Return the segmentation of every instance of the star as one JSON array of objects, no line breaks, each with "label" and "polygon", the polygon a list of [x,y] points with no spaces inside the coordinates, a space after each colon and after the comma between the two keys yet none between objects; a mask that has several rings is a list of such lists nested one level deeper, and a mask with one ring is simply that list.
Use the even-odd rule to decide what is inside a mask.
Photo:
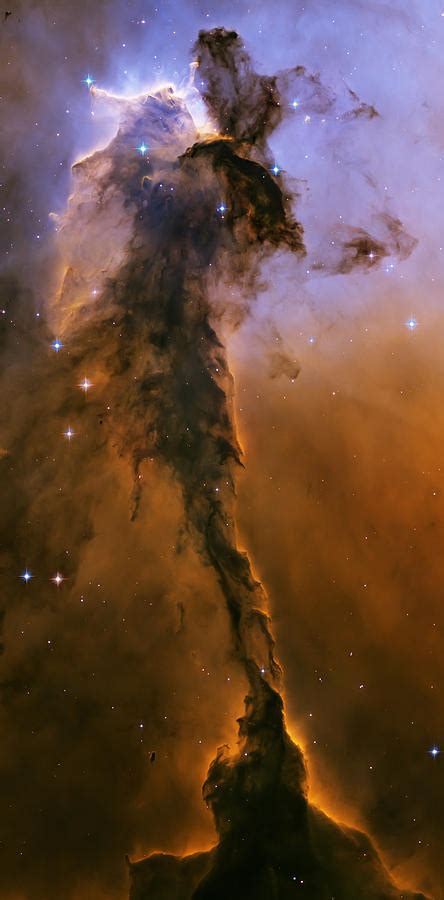
[{"label": "star", "polygon": [[142,154],[140,155],[145,155],[148,150],[148,146],[142,141],[142,142],[136,149]]},{"label": "star", "polygon": [[88,74],[83,80],[83,83],[87,85],[88,88],[92,88],[91,87],[95,80]]},{"label": "star", "polygon": [[440,750],[435,744],[428,752],[434,759],[439,755],[441,751]]},{"label": "star", "polygon": [[280,167],[275,163],[272,167],[271,170],[276,177],[281,171]]},{"label": "star", "polygon": [[418,324],[416,319],[412,317],[406,323],[406,327],[411,331],[415,330]]},{"label": "star", "polygon": [[222,202],[217,208],[217,212],[221,213],[222,214],[226,211],[226,207]]},{"label": "star", "polygon": [[64,433],[65,438],[66,437],[69,442],[74,435],[74,432],[69,425],[67,429]]},{"label": "star", "polygon": [[25,583],[27,583],[31,580],[32,576],[32,575],[26,568],[25,570],[20,576]]},{"label": "star", "polygon": [[79,386],[85,393],[85,395],[91,386],[92,388],[92,383],[85,377],[81,383],[80,382]]},{"label": "star", "polygon": [[300,103],[300,101],[296,99],[294,99],[291,104],[291,105],[293,109],[297,109],[299,107]]},{"label": "star", "polygon": [[51,579],[52,583],[53,582],[58,588],[64,580],[64,578],[62,574],[58,572]]},{"label": "star", "polygon": [[60,339],[56,338],[52,343],[51,345],[55,352],[59,352],[59,350],[63,348],[63,344]]}]

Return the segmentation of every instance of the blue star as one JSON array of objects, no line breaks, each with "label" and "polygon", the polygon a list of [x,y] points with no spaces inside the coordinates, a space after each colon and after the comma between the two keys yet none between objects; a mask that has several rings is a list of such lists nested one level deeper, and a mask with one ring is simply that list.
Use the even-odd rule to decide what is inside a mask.
[{"label": "blue star", "polygon": [[277,176],[281,171],[280,167],[275,163],[272,167],[271,170],[274,175]]},{"label": "blue star", "polygon": [[145,155],[148,150],[148,146],[142,140],[142,143],[136,149],[142,154],[140,155]]},{"label": "blue star", "polygon": [[435,744],[428,752],[434,759],[439,755],[441,751],[440,750]]},{"label": "blue star", "polygon": [[417,325],[418,324],[416,319],[412,317],[406,322],[406,326],[408,329],[412,331],[416,329]]},{"label": "blue star", "polygon": [[297,109],[299,107],[300,103],[300,101],[296,99],[294,99],[291,104],[291,105],[293,109]]},{"label": "blue star", "polygon": [[61,339],[56,338],[52,343],[51,345],[55,352],[59,352],[59,350],[63,348],[63,343],[59,340]]},{"label": "blue star", "polygon": [[83,79],[83,83],[87,85],[88,88],[92,88],[91,87],[95,80],[89,74]]},{"label": "blue star", "polygon": [[30,579],[31,581],[32,575],[26,568],[25,570],[20,576],[22,580],[26,583],[28,583]]},{"label": "blue star", "polygon": [[222,214],[226,211],[226,207],[222,202],[217,208],[217,212],[221,213]]}]

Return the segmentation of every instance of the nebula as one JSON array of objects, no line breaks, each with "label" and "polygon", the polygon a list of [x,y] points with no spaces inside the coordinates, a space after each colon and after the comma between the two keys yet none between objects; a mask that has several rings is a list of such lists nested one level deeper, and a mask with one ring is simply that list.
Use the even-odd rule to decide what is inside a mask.
[{"label": "nebula", "polygon": [[[429,247],[439,241],[438,191],[427,206],[427,182],[441,171],[420,131],[440,130],[421,94],[422,73],[381,85],[381,72],[416,54],[418,16],[376,4],[385,33],[366,29],[375,9],[337,10],[344,48],[374,48],[364,79],[337,73],[329,48],[330,8],[318,2],[276,24],[283,50],[267,31],[258,66],[252,28],[261,28],[262,9],[222,17],[234,28],[208,27],[206,13],[179,16],[185,56],[192,44],[190,76],[172,85],[146,75],[148,54],[163,52],[137,1],[130,26],[145,38],[122,91],[117,73],[130,39],[120,25],[121,3],[55,10],[47,0],[38,10],[23,4],[4,18],[9,67],[16,40],[23,71],[11,70],[8,202],[25,213],[0,278],[2,386],[0,453],[3,493],[0,545],[1,610],[0,711],[3,737],[0,764],[3,822],[0,830],[1,900],[123,900],[248,897],[422,898],[440,896],[441,857],[436,819],[441,735],[432,703],[439,695],[440,420],[439,328],[431,335],[427,281],[438,281]],[[67,172],[51,183],[51,154],[69,132],[72,146],[56,164]],[[64,74],[62,59],[77,72],[79,103]],[[35,51],[59,63],[35,74]],[[39,222],[37,196],[52,211],[48,225]],[[389,164],[405,140],[395,180]],[[175,25],[162,6],[160,13],[165,35]],[[60,14],[64,40],[51,36]]]},{"label": "nebula", "polygon": [[[301,67],[272,77],[256,75],[238,34],[220,29],[200,34],[194,50],[205,101],[217,131],[201,138],[185,105],[169,88],[120,104],[120,127],[113,141],[74,167],[74,189],[67,214],[56,221],[65,257],[71,260],[49,320],[56,335],[69,335],[71,360],[77,372],[99,367],[102,386],[95,399],[110,412],[103,415],[104,433],[116,432],[118,452],[130,462],[133,475],[132,519],[140,515],[143,464],[148,460],[168,467],[181,490],[184,513],[183,538],[189,537],[208,566],[213,567],[228,613],[235,656],[245,672],[248,688],[244,714],[239,720],[239,744],[234,756],[222,747],[210,767],[202,793],[215,818],[219,842],[216,850],[179,861],[162,855],[131,866],[133,900],[155,897],[292,897],[296,882],[311,897],[408,897],[396,890],[366,836],[337,825],[307,803],[305,758],[286,730],[279,665],[264,590],[254,574],[247,552],[239,550],[233,506],[235,471],[242,458],[233,415],[233,382],[223,344],[217,333],[212,296],[214,283],[229,275],[253,302],[260,263],[279,247],[301,259],[306,253],[302,225],[293,218],[286,181],[273,163],[265,140],[281,119],[296,88],[310,114],[328,114],[339,102]],[[338,244],[339,259],[322,261],[322,268],[347,273],[360,266],[372,267],[390,253],[406,257],[415,245],[398,220],[381,215],[387,243],[362,231]],[[283,373],[295,378],[299,369],[280,351],[271,357],[271,378]],[[351,120],[368,108],[352,95],[353,109],[343,117]]]}]

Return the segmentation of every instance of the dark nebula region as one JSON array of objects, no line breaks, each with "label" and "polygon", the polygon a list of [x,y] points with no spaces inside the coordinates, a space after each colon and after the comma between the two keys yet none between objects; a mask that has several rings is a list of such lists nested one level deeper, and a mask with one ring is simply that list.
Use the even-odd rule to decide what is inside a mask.
[{"label": "dark nebula region", "polygon": [[[233,328],[246,319],[261,289],[261,265],[278,252],[301,264],[311,251],[296,215],[299,188],[275,164],[267,142],[298,96],[307,116],[334,118],[350,129],[358,119],[379,120],[378,110],[346,88],[340,97],[301,65],[267,77],[256,73],[242,40],[235,32],[220,28],[200,32],[194,48],[195,80],[215,130],[200,135],[184,100],[167,87],[127,101],[92,87],[96,100],[119,108],[120,125],[109,144],[74,165],[72,194],[66,212],[55,220],[63,258],[67,263],[60,293],[47,307],[46,344],[57,338],[70,352],[59,353],[57,375],[39,341],[29,341],[27,368],[14,367],[14,345],[5,337],[4,356],[33,414],[19,426],[20,410],[14,412],[15,444],[4,448],[1,461],[4,471],[3,566],[20,565],[30,548],[28,521],[37,517],[39,537],[32,536],[33,554],[43,570],[54,565],[54,535],[61,536],[58,565],[63,581],[53,605],[69,587],[93,537],[92,513],[100,491],[114,491],[112,484],[98,482],[88,451],[115,458],[128,504],[128,528],[143,528],[150,509],[145,484],[158,473],[169,473],[181,502],[181,523],[173,554],[197,553],[224,606],[221,615],[228,620],[233,664],[248,688],[235,749],[219,746],[205,778],[202,795],[216,823],[217,843],[212,848],[183,855],[155,852],[137,862],[131,847],[127,861],[131,900],[266,900],[305,897],[314,900],[383,900],[426,897],[397,887],[368,835],[332,819],[309,801],[305,755],[287,730],[282,680],[266,593],[237,537],[235,514],[236,472],[245,464],[234,413],[235,387],[226,352],[227,319]],[[313,270],[326,276],[377,269],[388,256],[406,260],[417,243],[396,215],[377,209],[367,228],[344,223],[332,242],[317,246]],[[64,479],[82,479],[82,502],[55,514],[48,498],[61,472],[52,466],[41,405],[45,390],[68,443],[81,439],[75,422],[81,422],[87,453],[81,475],[73,457],[64,465]],[[9,660],[9,675],[2,682],[6,708],[12,705],[25,720],[27,699],[39,661],[37,651]],[[59,812],[72,802],[67,775],[58,788],[66,796],[47,838],[53,844],[50,885],[43,897],[70,897],[69,868],[57,860],[57,831],[67,843],[77,838]],[[296,379],[300,368],[290,352],[277,348],[270,357],[270,377]],[[93,727],[94,696],[79,705],[78,720],[67,722],[66,741],[75,745],[76,729]],[[48,719],[35,730],[35,757],[45,754],[45,732],[50,732],[58,702],[48,693]],[[118,680],[136,663],[130,653],[122,661],[109,645],[109,677]],[[78,384],[90,372],[95,388],[86,408],[81,391],[74,398],[66,389],[67,380]],[[79,856],[87,858],[90,872],[104,851],[95,840],[77,845]],[[177,600],[177,634],[186,628],[194,610]],[[36,585],[28,615],[37,618],[47,588]],[[118,739],[115,767],[124,764],[126,735]],[[9,877],[7,897],[14,898],[14,878],[20,883],[19,864]],[[33,457],[46,457],[45,470],[31,475]],[[155,747],[149,747],[149,766],[160,766]],[[132,798],[138,793],[130,772],[126,787]],[[44,885],[43,869],[25,877]],[[42,791],[33,814],[38,818],[44,802]],[[89,817],[88,793],[79,799]],[[23,792],[33,774],[23,771]],[[143,136],[147,151],[135,152]],[[228,284],[237,287],[233,300]]]}]

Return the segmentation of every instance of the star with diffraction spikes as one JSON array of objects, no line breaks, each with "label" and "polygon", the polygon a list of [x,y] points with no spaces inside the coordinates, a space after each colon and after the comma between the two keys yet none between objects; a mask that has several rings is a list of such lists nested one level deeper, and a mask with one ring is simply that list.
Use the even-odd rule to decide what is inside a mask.
[{"label": "star with diffraction spikes", "polygon": [[51,580],[58,588],[62,584],[64,580],[64,576],[59,572],[57,571],[55,575],[51,578]]}]

